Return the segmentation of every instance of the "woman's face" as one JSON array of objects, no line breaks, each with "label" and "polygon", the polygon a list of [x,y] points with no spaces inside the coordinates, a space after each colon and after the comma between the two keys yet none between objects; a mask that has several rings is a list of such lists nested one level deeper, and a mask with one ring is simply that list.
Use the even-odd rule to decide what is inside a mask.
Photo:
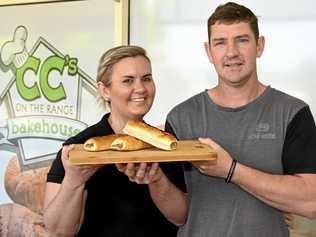
[{"label": "woman's face", "polygon": [[145,114],[150,110],[155,96],[155,85],[152,77],[151,66],[147,59],[141,56],[134,57],[128,57],[121,60],[113,66],[112,75],[111,77],[112,81],[109,87],[104,87],[105,96],[109,98],[111,103],[111,114],[114,116],[118,116],[125,120],[136,119],[142,119]]}]

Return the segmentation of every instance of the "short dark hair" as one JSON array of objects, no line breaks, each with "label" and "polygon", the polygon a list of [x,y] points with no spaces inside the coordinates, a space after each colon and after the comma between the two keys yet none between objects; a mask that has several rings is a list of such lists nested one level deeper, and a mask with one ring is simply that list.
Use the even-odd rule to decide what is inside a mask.
[{"label": "short dark hair", "polygon": [[211,33],[211,26],[215,24],[216,23],[223,23],[230,24],[234,23],[245,22],[249,23],[250,27],[254,34],[256,41],[258,41],[259,37],[259,33],[258,20],[257,16],[248,8],[242,5],[232,2],[228,2],[227,4],[221,5],[218,6],[208,20],[208,35],[209,41],[210,43]]}]

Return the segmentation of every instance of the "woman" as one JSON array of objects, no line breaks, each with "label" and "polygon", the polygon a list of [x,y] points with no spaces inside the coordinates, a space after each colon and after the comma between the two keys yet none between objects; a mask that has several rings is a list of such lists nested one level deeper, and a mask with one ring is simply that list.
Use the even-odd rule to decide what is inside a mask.
[{"label": "woman", "polygon": [[[123,128],[128,120],[142,120],[144,115],[150,110],[155,96],[155,86],[152,76],[150,61],[143,48],[135,46],[120,46],[108,50],[101,58],[98,69],[97,83],[100,96],[110,105],[111,112],[103,117],[100,122],[88,128],[65,142],[62,150],[58,154],[48,174],[44,207],[44,221],[47,229],[57,235],[68,236],[111,236],[115,237],[126,236],[160,236],[176,236],[177,227],[169,222],[160,212],[151,199],[148,185],[139,185],[130,181],[123,172],[129,169],[144,180],[146,172],[136,173],[134,165],[130,164],[116,168],[115,165],[96,166],[73,166],[69,164],[68,154],[72,144],[84,143],[90,137],[122,133]],[[150,168],[149,182],[153,183],[165,177],[157,163]],[[141,168],[145,168],[146,164],[142,164]]]}]

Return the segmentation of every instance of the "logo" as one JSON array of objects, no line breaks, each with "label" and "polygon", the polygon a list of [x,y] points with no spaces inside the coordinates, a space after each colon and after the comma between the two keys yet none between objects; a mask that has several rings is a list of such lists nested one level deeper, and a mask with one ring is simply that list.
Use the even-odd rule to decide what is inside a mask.
[{"label": "logo", "polygon": [[32,48],[28,52],[27,45],[28,32],[26,26],[18,26],[15,30],[12,38],[0,46],[0,108],[4,107],[7,119],[3,120],[4,116],[0,116],[0,149],[15,152],[19,158],[20,164],[23,169],[34,167],[39,167],[45,164],[55,157],[57,152],[60,148],[63,141],[70,137],[75,135],[88,126],[81,118],[82,102],[84,93],[89,93],[93,96],[97,95],[96,83],[86,74],[80,69],[78,59],[69,55],[64,55],[40,36]]},{"label": "logo", "polygon": [[269,132],[270,128],[270,125],[267,123],[259,123],[255,128],[255,133],[252,134],[248,136],[248,140],[268,139],[275,139],[276,137],[275,133],[273,133]]}]

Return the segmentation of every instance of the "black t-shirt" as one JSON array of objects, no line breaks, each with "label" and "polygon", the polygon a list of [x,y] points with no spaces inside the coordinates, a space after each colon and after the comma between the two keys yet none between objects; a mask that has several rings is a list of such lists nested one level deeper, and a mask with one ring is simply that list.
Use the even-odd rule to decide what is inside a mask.
[{"label": "black t-shirt", "polygon": [[[87,182],[85,187],[88,192],[87,202],[86,203],[84,220],[80,230],[77,236],[93,236],[128,237],[132,236],[143,237],[161,237],[176,236],[177,231],[177,227],[168,221],[154,204],[150,196],[148,185],[140,185],[129,181],[128,177],[116,169],[115,165],[106,165],[96,172]],[[109,113],[102,118],[100,122],[86,129],[77,135],[67,140],[63,145],[84,143],[88,138],[96,136],[106,136],[104,135],[115,134],[107,120]],[[160,164],[160,165],[168,177],[178,186],[185,190],[184,180],[181,166],[176,164]],[[48,174],[47,182],[61,183],[64,177],[65,172],[61,160],[61,152],[59,152]]]}]

